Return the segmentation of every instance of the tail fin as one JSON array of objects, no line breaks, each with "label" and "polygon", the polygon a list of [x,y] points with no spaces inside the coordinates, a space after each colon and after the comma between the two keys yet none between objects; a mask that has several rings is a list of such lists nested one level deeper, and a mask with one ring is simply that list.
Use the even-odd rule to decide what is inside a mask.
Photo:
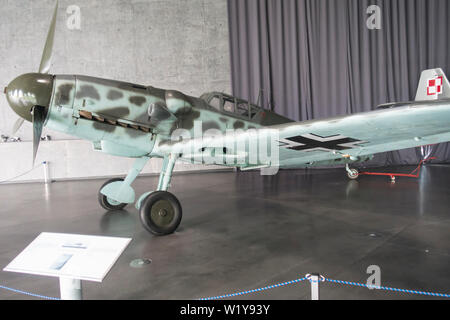
[{"label": "tail fin", "polygon": [[415,99],[417,101],[433,100],[450,99],[450,84],[443,71],[441,68],[432,69],[423,71],[420,78],[418,89]]}]

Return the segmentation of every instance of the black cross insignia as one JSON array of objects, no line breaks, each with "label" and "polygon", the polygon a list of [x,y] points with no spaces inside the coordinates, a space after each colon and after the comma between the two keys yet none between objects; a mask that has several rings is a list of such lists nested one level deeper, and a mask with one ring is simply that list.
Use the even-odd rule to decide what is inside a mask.
[{"label": "black cross insignia", "polygon": [[367,142],[339,135],[335,135],[324,137],[318,135],[312,134],[305,134],[307,135],[302,135],[284,139],[280,141],[282,147],[286,147],[287,149],[299,151],[324,151],[328,152],[333,151],[339,151],[351,149]]}]

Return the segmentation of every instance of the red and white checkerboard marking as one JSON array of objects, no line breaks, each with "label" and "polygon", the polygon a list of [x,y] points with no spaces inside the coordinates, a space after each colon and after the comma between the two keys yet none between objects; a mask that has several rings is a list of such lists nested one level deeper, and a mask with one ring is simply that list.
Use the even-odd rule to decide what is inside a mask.
[{"label": "red and white checkerboard marking", "polygon": [[434,96],[437,98],[438,95],[442,94],[443,90],[443,76],[441,76],[431,79],[428,80],[427,93],[428,96]]}]

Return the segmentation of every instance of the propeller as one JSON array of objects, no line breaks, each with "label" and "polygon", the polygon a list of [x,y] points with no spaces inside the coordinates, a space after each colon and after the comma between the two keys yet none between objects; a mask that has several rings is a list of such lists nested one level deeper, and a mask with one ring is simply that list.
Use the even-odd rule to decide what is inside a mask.
[{"label": "propeller", "polygon": [[[39,73],[44,74],[48,74],[51,66],[51,62],[53,47],[57,14],[58,9],[59,5],[59,0],[56,0],[56,3],[48,33],[45,46],[43,52],[39,69]],[[35,105],[32,112],[33,132],[33,167],[34,165],[41,138],[47,111],[45,107]]]},{"label": "propeller", "polygon": [[[54,39],[56,23],[58,7],[59,7],[59,0],[57,0],[48,33],[40,64],[39,71],[40,74],[48,74],[51,66],[51,60],[53,48]],[[15,123],[12,130],[12,134],[15,135],[24,123],[24,118],[19,118]],[[24,96],[23,100],[27,99]],[[33,132],[37,132],[34,129]]]},{"label": "propeller", "polygon": [[37,154],[38,149],[41,138],[44,125],[44,123],[46,116],[46,107],[36,106],[33,109],[32,113],[33,125],[33,167],[34,165]]},{"label": "propeller", "polygon": [[56,21],[59,2],[58,0],[56,2],[56,3],[51,23],[48,33],[46,42],[42,56],[40,65],[39,69],[39,73],[47,74],[50,71],[52,53],[54,40]]},{"label": "propeller", "polygon": [[23,74],[12,81],[5,90],[7,99],[10,106],[20,118],[15,123],[13,127],[13,136],[20,129],[25,120],[32,122],[33,126],[33,165],[34,165],[44,125],[47,115],[51,98],[53,85],[53,76],[48,74],[51,66],[51,62],[59,1],[56,2],[41,60],[38,73]]},{"label": "propeller", "polygon": [[12,136],[14,136],[19,130],[23,124],[25,120],[26,119],[20,118],[18,118],[15,123],[12,130]]}]

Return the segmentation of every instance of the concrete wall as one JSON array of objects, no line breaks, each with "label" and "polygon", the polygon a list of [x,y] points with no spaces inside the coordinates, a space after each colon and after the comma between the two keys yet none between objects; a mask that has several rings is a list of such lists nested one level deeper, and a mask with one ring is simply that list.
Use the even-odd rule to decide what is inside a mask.
[{"label": "concrete wall", "polygon": [[[130,159],[110,156],[93,150],[91,142],[80,140],[62,140],[60,141],[45,141],[41,142],[40,149],[36,162],[35,169],[30,172],[11,181],[10,179],[29,171],[32,169],[32,142],[14,143],[8,143],[0,144],[0,154],[4,155],[19,154],[23,156],[19,157],[12,157],[8,156],[4,157],[0,160],[0,181],[15,182],[44,181],[44,166],[40,165],[43,161],[49,162],[49,175],[52,180],[60,180],[86,178],[93,178],[113,176],[125,176],[132,167],[134,160]],[[175,167],[175,171],[179,172],[183,172],[199,170],[224,169],[224,167],[212,166],[193,165],[178,161]],[[142,172],[142,174],[159,174],[162,164],[162,159],[151,159]]]},{"label": "concrete wall", "polygon": [[[176,89],[191,95],[198,96],[207,91],[231,91],[229,57],[227,11],[227,0],[60,0],[53,55],[52,74],[81,74],[127,81],[156,87]],[[4,88],[12,79],[23,73],[34,72],[38,69],[55,1],[51,0],[0,0],[0,60],[2,64],[0,71],[0,88]],[[17,117],[7,105],[5,96],[0,94],[0,133],[9,135],[12,127]],[[11,159],[28,158],[29,151],[23,146],[1,148],[2,159],[0,165],[2,169]],[[72,21],[73,12],[66,12],[71,4],[80,7],[80,29],[70,29],[67,23]],[[32,136],[31,124],[26,123],[17,135],[28,142]],[[63,162],[71,162],[72,153],[56,152],[61,156],[54,159],[53,163],[58,166]],[[43,131],[56,140],[65,140],[73,138],[51,131]],[[120,161],[107,172],[121,174],[123,169]],[[0,175],[0,179],[20,173],[19,167]],[[94,158],[92,150],[85,148],[86,159]],[[95,167],[96,163],[91,163],[91,170],[100,170],[104,167]],[[54,148],[59,148],[61,144],[55,143]],[[69,172],[67,178],[72,178]]]}]

